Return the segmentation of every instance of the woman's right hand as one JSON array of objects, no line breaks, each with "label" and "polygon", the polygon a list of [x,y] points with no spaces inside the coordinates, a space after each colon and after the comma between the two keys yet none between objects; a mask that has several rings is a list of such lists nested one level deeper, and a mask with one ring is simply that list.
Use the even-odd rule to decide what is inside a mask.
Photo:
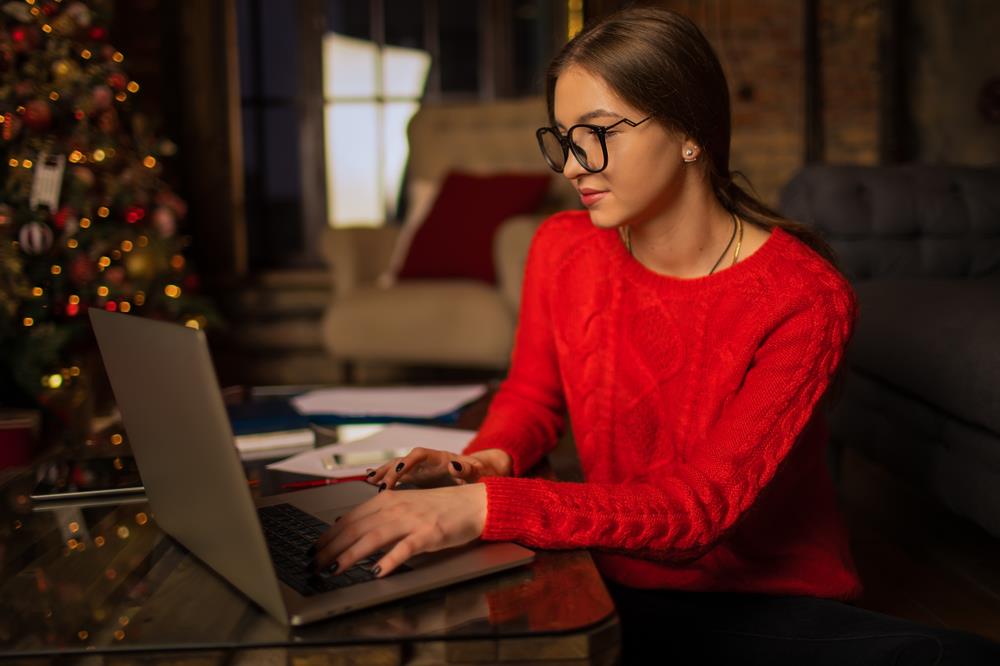
[{"label": "woman's right hand", "polygon": [[499,449],[490,449],[467,455],[460,455],[446,451],[416,447],[406,457],[396,459],[369,472],[367,482],[377,486],[382,490],[394,488],[398,483],[409,483],[422,488],[458,485],[477,482],[481,477],[495,475],[510,476],[512,467],[510,455]]}]

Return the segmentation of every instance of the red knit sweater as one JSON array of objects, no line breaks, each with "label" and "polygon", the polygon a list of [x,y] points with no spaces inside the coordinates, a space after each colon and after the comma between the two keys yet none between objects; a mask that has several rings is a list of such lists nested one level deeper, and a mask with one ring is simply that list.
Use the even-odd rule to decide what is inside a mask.
[{"label": "red knit sweater", "polygon": [[[551,216],[538,230],[528,256],[518,328],[509,375],[498,390],[482,427],[465,452],[500,447],[512,456],[514,477],[484,477],[488,507],[482,540],[513,541],[544,549],[590,548],[603,575],[633,587],[803,595],[855,599],[861,592],[825,459],[828,435],[822,401],[858,318],[856,297],[849,283],[806,244],[778,227],[758,250],[735,265],[700,278],[686,279],[655,274],[630,256],[615,231],[593,227],[585,210]],[[556,446],[568,411],[585,483],[572,483],[520,477]]]}]

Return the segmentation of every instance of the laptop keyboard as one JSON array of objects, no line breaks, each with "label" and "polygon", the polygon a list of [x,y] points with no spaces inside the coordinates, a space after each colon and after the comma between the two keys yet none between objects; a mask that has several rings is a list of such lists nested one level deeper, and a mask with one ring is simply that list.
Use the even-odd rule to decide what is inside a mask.
[{"label": "laptop keyboard", "polygon": [[[280,580],[303,596],[311,596],[375,579],[371,569],[385,553],[377,552],[358,562],[349,569],[332,574],[327,571],[317,573],[312,570],[313,559],[309,551],[321,534],[329,528],[328,524],[290,504],[284,503],[258,508],[258,513],[274,566]],[[410,571],[411,567],[400,565],[394,572]]]}]

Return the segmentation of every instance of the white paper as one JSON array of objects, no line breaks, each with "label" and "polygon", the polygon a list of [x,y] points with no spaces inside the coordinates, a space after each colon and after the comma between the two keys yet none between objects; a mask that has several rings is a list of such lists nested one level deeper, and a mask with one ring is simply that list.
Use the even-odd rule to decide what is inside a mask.
[{"label": "white paper", "polygon": [[363,475],[368,467],[378,466],[378,464],[335,464],[336,458],[348,453],[351,457],[361,453],[371,453],[374,458],[387,459],[404,456],[414,448],[421,447],[448,451],[459,455],[475,435],[476,431],[405,424],[389,424],[373,435],[344,444],[335,444],[314,449],[268,465],[269,469],[323,477],[338,478]]},{"label": "white paper", "polygon": [[295,430],[252,434],[235,437],[235,444],[238,450],[245,452],[266,449],[274,449],[288,447],[312,446],[315,442],[315,433],[310,429],[297,429]]},{"label": "white paper", "polygon": [[391,387],[335,388],[316,390],[293,398],[291,402],[295,409],[304,415],[327,414],[356,417],[373,416],[383,416],[413,418],[435,418],[448,414],[486,394],[487,385],[472,385],[435,387],[431,386],[405,387]]}]

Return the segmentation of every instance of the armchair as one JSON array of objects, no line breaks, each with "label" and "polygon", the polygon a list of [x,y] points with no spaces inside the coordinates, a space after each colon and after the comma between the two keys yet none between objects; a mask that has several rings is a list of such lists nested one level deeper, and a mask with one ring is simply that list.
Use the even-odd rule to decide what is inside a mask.
[{"label": "armchair", "polygon": [[[537,214],[506,219],[496,234],[493,247],[497,284],[461,279],[406,279],[387,286],[378,279],[387,270],[401,226],[392,224],[377,228],[328,229],[323,239],[323,254],[330,267],[334,293],[323,317],[321,331],[325,348],[336,359],[347,362],[387,362],[400,365],[445,366],[503,370],[508,364],[515,329],[524,264],[534,230],[548,212],[578,206],[575,192],[564,179],[553,174],[548,198]],[[545,104],[540,98],[484,104],[445,104],[424,106],[412,119],[408,132],[411,154],[407,174],[408,182],[440,183],[451,168],[479,174],[509,171],[542,173],[547,169],[535,143],[534,130],[545,122]],[[449,249],[461,253],[461,246]]]}]

